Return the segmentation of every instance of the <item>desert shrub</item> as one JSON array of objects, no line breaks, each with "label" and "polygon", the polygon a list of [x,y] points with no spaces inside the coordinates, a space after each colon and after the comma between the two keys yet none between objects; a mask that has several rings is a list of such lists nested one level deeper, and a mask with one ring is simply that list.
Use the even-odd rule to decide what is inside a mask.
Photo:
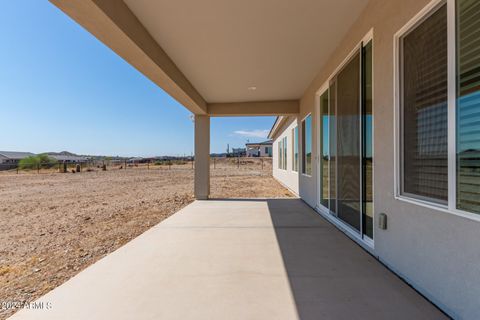
[{"label": "desert shrub", "polygon": [[36,169],[40,167],[52,167],[56,165],[57,164],[56,160],[52,158],[45,154],[38,154],[40,155],[30,156],[20,160],[19,163],[19,168],[28,170],[29,169]]},{"label": "desert shrub", "polygon": [[37,168],[40,164],[40,160],[38,156],[29,156],[19,161],[19,168],[22,169],[33,169]]}]

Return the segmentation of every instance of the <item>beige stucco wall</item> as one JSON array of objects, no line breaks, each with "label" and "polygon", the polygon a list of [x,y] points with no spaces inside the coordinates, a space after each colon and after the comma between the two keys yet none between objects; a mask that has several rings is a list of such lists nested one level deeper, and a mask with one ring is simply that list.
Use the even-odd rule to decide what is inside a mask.
[{"label": "beige stucco wall", "polygon": [[[358,19],[324,67],[315,78],[301,99],[299,121],[309,113],[313,113],[313,154],[317,155],[318,120],[315,105],[315,95],[339,65],[369,31],[373,28],[374,80],[374,169],[375,247],[373,253],[383,262],[443,310],[455,318],[468,319],[478,319],[480,315],[480,223],[470,219],[395,199],[394,194],[394,82],[393,54],[394,34],[430,2],[426,0],[371,0],[366,9]],[[313,165],[313,177],[298,175],[298,193],[313,208],[317,202],[316,185],[317,167]],[[377,217],[380,212],[385,212],[388,216],[388,230],[378,230]],[[274,175],[283,183],[292,183],[291,177],[282,176],[274,168]],[[274,148],[274,162],[276,158],[277,147],[275,143]],[[280,130],[278,137],[282,136],[284,130]],[[326,29],[317,32],[328,32]]]},{"label": "beige stucco wall", "polygon": [[[292,149],[293,151],[293,140],[292,129],[297,126],[297,117],[291,116],[286,121],[279,130],[277,134],[273,136],[273,142],[272,151],[273,161],[272,165],[273,169],[273,176],[281,183],[290,190],[297,195],[299,194],[299,173],[292,170],[293,158]],[[278,145],[279,141],[285,137],[287,135],[287,170],[279,169],[278,166]],[[299,147],[299,153],[300,151],[300,145]]]},{"label": "beige stucco wall", "polygon": [[194,127],[195,133],[194,137],[195,143],[194,147],[195,153],[195,159],[194,164],[195,168],[194,175],[194,190],[195,198],[201,200],[208,199],[210,192],[210,117],[203,115],[195,115],[195,123]]}]

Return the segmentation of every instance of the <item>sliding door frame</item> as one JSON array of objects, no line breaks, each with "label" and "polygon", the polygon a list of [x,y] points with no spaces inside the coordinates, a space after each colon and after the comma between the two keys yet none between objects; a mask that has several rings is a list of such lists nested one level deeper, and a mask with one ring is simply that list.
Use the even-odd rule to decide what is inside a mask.
[{"label": "sliding door frame", "polygon": [[[364,223],[363,219],[364,211],[362,202],[359,218],[360,220],[360,231],[357,230],[337,217],[335,213],[321,204],[322,180],[320,166],[321,166],[322,126],[320,103],[321,101],[320,97],[327,91],[329,92],[329,104],[328,109],[330,115],[331,99],[331,93],[329,90],[331,82],[351,60],[358,52],[360,56],[360,84],[363,84],[363,69],[362,65],[363,57],[363,47],[369,43],[373,44],[372,45],[372,116],[375,120],[374,113],[375,113],[374,98],[374,54],[373,29],[371,29],[334,70],[325,82],[317,91],[315,97],[315,104],[316,122],[315,135],[317,138],[316,150],[317,148],[317,159],[316,163],[317,169],[316,179],[317,187],[317,211],[324,217],[348,235],[359,242],[364,248],[370,251],[374,248],[375,228],[373,227],[372,233],[373,239],[369,238],[364,232]],[[364,114],[363,116],[364,106],[364,92],[360,87],[360,96],[359,111],[362,117],[360,128],[360,148],[362,151],[362,159],[363,157],[363,149],[364,145],[363,136]],[[364,185],[363,160],[360,165],[360,198],[363,203],[364,197]],[[375,170],[372,171],[372,209],[374,213],[374,180]],[[374,144],[375,135],[372,134],[372,168],[374,168],[375,157]],[[374,119],[372,122],[372,133],[374,132]],[[336,188],[338,189],[338,183],[335,183]],[[338,199],[338,190],[335,191]],[[331,184],[329,178],[329,191]],[[329,160],[329,172],[331,162]],[[336,171],[336,180],[338,174]],[[329,120],[329,126],[331,125]]]},{"label": "sliding door frame", "polygon": [[[328,209],[321,204],[322,197],[323,187],[323,181],[321,177],[322,167],[321,169],[322,163],[322,138],[321,140],[323,125],[322,127],[321,106],[321,97],[324,93],[328,92],[329,97],[329,102],[328,111],[330,111],[330,101],[329,80],[316,92],[315,99],[315,107],[316,121],[317,125],[315,129],[315,136],[317,140],[316,146],[317,154],[316,158],[317,160],[315,165],[317,166],[316,182],[317,184],[317,196],[316,206]],[[330,178],[328,181],[328,188],[330,193]],[[327,169],[330,170],[330,164]],[[329,131],[330,129],[330,122],[329,124]]]}]

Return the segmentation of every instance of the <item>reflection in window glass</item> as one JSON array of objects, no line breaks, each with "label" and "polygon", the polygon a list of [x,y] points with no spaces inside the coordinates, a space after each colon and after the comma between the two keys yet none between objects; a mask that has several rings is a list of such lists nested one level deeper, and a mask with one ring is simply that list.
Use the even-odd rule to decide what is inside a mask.
[{"label": "reflection in window glass", "polygon": [[363,93],[363,159],[363,220],[364,232],[369,238],[373,239],[373,165],[372,161],[373,135],[372,88],[373,84],[372,79],[372,42],[370,41],[363,49],[362,69],[363,81],[362,89]]},{"label": "reflection in window glass", "polygon": [[277,142],[278,148],[278,168],[281,169],[282,169],[282,160],[283,156],[282,147],[282,140],[281,140]]},{"label": "reflection in window glass", "polygon": [[321,147],[320,148],[321,152],[320,157],[320,189],[321,187],[320,196],[320,203],[329,209],[329,157],[329,116],[328,112],[329,102],[329,94],[328,90],[320,96],[320,132],[321,134],[319,138]]},{"label": "reflection in window glass", "polygon": [[456,114],[457,112],[457,208],[471,212],[480,213],[480,42],[480,8],[478,0],[457,0],[457,74],[457,92],[458,96]]},{"label": "reflection in window glass", "polygon": [[404,194],[422,199],[433,200],[440,203],[447,203],[448,193],[448,148],[447,79],[447,11],[445,4],[411,31],[402,39],[403,58],[402,63],[403,70],[402,89],[403,126],[402,131],[403,142],[402,163],[403,176],[402,185]]},{"label": "reflection in window glass", "polygon": [[329,89],[329,129],[328,129],[330,141],[329,144],[329,177],[330,181],[329,190],[329,208],[332,213],[336,215],[337,211],[336,192],[336,159],[337,161],[336,152],[337,143],[336,134],[336,96],[337,92],[336,87],[336,81],[331,81]]},{"label": "reflection in window glass", "polygon": [[281,167],[285,170],[287,170],[287,144],[287,137],[285,137],[284,136],[282,145],[283,147],[283,167]]},{"label": "reflection in window glass", "polygon": [[313,174],[312,173],[312,136],[311,119],[311,115],[308,115],[302,122],[302,165],[302,173],[309,175]]},{"label": "reflection in window glass", "polygon": [[298,126],[293,129],[293,135],[292,133],[293,139],[293,171],[298,172]]},{"label": "reflection in window glass", "polygon": [[361,231],[361,206],[362,202],[361,195],[361,161],[362,159],[360,137],[361,129],[360,97],[361,99],[360,88],[360,51],[357,51],[349,61],[336,76],[337,95],[336,98],[336,167],[337,173],[336,177],[337,181],[337,216],[352,227],[357,231]]}]

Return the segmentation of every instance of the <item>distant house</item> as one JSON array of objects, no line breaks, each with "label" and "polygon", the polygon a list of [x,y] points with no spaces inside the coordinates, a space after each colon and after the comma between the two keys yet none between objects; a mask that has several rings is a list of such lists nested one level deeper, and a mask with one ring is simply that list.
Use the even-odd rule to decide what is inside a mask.
[{"label": "distant house", "polygon": [[46,153],[49,157],[54,159],[59,162],[64,163],[84,163],[88,161],[89,160],[87,157],[81,156],[68,152],[62,151],[64,152],[57,153],[49,152],[51,153]]},{"label": "distant house", "polygon": [[0,170],[6,170],[14,168],[16,168],[20,160],[21,160],[30,156],[35,156],[35,154],[28,152],[6,151],[0,151]]},{"label": "distant house", "polygon": [[235,157],[242,157],[246,156],[246,148],[232,148],[232,154],[231,152],[230,156]]},{"label": "distant house", "polygon": [[35,154],[28,152],[5,151],[4,151],[0,151],[0,164],[18,164],[19,161],[30,156],[35,156]]},{"label": "distant house", "polygon": [[272,140],[268,140],[263,142],[257,143],[247,143],[246,146],[246,153],[247,157],[272,157]]},{"label": "distant house", "polygon": [[149,159],[147,159],[140,157],[132,157],[127,160],[128,163],[136,164],[137,163],[144,163],[148,162]]}]

